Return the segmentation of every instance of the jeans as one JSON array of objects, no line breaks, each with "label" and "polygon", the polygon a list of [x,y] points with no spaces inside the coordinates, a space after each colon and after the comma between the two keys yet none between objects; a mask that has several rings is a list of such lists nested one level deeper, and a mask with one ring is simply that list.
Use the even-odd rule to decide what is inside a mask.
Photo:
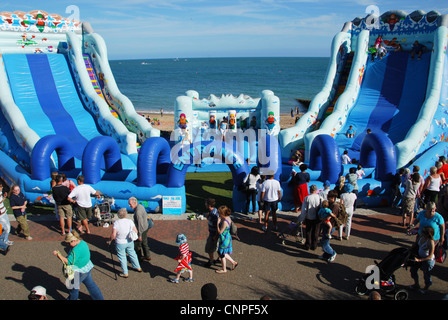
[{"label": "jeans", "polygon": [[93,280],[91,275],[91,271],[90,271],[86,273],[75,273],[75,277],[72,281],[73,288],[69,290],[69,295],[68,300],[78,300],[79,294],[79,286],[74,285],[74,282],[77,281],[77,280],[79,276],[79,283],[83,283],[86,287],[90,295],[93,300],[104,300],[101,290],[99,288]]},{"label": "jeans", "polygon": [[[328,259],[336,254],[335,250],[330,246],[330,239],[327,234],[326,230],[328,230],[327,228],[323,228],[323,235],[321,241],[322,248],[324,252],[323,257],[326,259]],[[332,228],[331,233],[333,232],[335,228]]]},{"label": "jeans", "polygon": [[421,269],[423,272],[424,281],[427,288],[432,285],[431,272],[435,264],[435,259],[430,259],[432,260],[426,260],[421,262],[420,264],[413,266],[410,268],[411,276],[417,284],[419,278],[418,274],[418,270]]},{"label": "jeans", "polygon": [[134,243],[135,242],[131,241],[125,244],[120,244],[116,243],[116,247],[117,255],[120,261],[121,266],[123,271],[123,274],[128,274],[127,260],[126,253],[129,257],[132,265],[134,269],[140,269],[140,266],[138,258],[134,248]]}]

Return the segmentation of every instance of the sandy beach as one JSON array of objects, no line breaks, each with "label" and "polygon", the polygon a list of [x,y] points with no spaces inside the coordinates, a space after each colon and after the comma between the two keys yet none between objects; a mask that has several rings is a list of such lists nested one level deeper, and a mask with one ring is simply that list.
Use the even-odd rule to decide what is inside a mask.
[{"label": "sandy beach", "polygon": [[[164,114],[162,118],[160,113],[150,113],[143,111],[136,111],[140,114],[144,115],[145,118],[149,117],[152,119],[156,119],[160,121],[160,123],[153,121],[153,127],[158,129],[162,131],[170,132],[174,130],[174,114]],[[282,129],[288,128],[293,126],[295,122],[295,117],[293,118],[290,114],[281,114],[280,121],[281,130]]]}]

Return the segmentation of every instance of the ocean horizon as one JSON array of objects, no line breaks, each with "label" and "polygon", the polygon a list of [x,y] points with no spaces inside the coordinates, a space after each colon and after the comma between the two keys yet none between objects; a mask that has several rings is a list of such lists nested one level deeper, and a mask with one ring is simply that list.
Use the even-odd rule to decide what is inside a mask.
[{"label": "ocean horizon", "polygon": [[251,57],[225,58],[191,58],[110,60],[110,65],[117,84],[120,91],[132,101],[136,110],[141,112],[158,113],[162,107],[166,114],[174,113],[175,99],[189,90],[197,90],[200,99],[207,98],[212,94],[218,97],[229,94],[236,96],[244,94],[254,98],[259,98],[263,90],[271,90],[280,100],[280,113],[290,113],[291,108],[299,107],[301,112],[306,111],[306,106],[297,101],[297,99],[310,100],[320,91],[324,82],[329,61],[328,57]]}]

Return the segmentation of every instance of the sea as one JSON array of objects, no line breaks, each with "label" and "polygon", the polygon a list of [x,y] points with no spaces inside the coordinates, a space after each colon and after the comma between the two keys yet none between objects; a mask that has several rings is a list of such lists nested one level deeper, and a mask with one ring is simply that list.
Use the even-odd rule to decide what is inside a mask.
[{"label": "sea", "polygon": [[251,58],[189,58],[130,60],[113,60],[109,62],[119,90],[132,101],[137,111],[158,113],[162,107],[165,113],[174,113],[175,99],[189,90],[197,90],[200,99],[207,98],[212,94],[218,97],[229,94],[236,96],[243,94],[255,98],[260,98],[262,90],[271,90],[280,99],[281,113],[290,113],[291,109],[299,108],[300,112],[306,112],[307,105],[296,99],[311,100],[322,88],[328,66],[329,58],[321,57],[263,57]]}]

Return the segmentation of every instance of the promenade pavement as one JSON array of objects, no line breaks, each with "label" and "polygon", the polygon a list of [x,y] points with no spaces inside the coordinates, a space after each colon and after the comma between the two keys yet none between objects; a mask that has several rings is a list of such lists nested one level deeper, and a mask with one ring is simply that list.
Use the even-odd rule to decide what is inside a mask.
[{"label": "promenade pavement", "polygon": [[[238,227],[239,241],[234,239],[232,256],[239,264],[237,268],[224,274],[216,274],[220,264],[207,268],[202,265],[208,260],[203,248],[208,233],[206,220],[189,220],[186,214],[178,216],[164,216],[160,214],[151,214],[156,223],[149,233],[152,261],[142,263],[143,274],[130,270],[128,279],[115,277],[121,270],[117,257],[106,243],[112,228],[91,226],[92,234],[82,236],[91,249],[91,259],[95,266],[92,275],[107,300],[201,300],[200,291],[203,284],[210,282],[217,284],[219,300],[258,300],[266,294],[274,300],[367,300],[366,296],[358,296],[354,290],[355,280],[363,275],[367,266],[374,264],[374,260],[380,261],[388,252],[397,247],[409,247],[416,238],[406,235],[399,223],[401,219],[392,208],[364,209],[359,207],[354,216],[350,240],[331,240],[331,244],[338,254],[334,262],[329,263],[318,258],[322,253],[321,247],[309,252],[289,234],[284,242],[279,237],[280,232],[287,232],[289,223],[296,215],[286,212],[279,212],[279,232],[271,231],[263,232],[255,216],[234,213],[233,217]],[[48,300],[64,300],[67,295],[60,261],[51,254],[54,249],[64,252],[65,246],[54,216],[29,217],[29,224],[33,240],[29,241],[12,233],[9,239],[15,242],[7,256],[0,255],[1,274],[0,279],[0,300],[26,300],[29,292],[37,284],[47,288]],[[169,283],[168,279],[174,277],[173,271],[178,264],[174,259],[179,251],[174,239],[178,233],[184,233],[188,238],[193,257],[194,282]],[[433,271],[433,285],[425,295],[409,290],[409,300],[441,300],[448,292],[448,261],[443,264],[437,263]],[[395,273],[397,285],[407,286],[413,283],[409,270],[402,268]],[[85,287],[81,287],[80,300],[89,299]],[[13,231],[18,223],[10,216]],[[423,277],[420,271],[420,282],[423,286]]]}]

